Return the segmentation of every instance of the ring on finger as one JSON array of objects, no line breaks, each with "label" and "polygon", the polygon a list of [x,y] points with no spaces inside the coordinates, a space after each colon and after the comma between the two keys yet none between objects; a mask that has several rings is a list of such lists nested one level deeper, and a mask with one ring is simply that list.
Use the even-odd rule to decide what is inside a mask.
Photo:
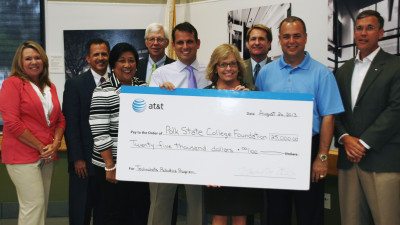
[{"label": "ring on finger", "polygon": [[318,177],[323,178],[325,177],[325,175],[321,175]]}]

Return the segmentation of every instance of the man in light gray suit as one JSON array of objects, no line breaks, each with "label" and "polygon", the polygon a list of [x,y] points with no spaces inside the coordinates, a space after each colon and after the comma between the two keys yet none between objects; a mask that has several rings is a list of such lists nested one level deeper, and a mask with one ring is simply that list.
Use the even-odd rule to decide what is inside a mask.
[{"label": "man in light gray suit", "polygon": [[378,12],[371,10],[367,10],[360,13],[356,18],[354,34],[355,43],[359,51],[356,58],[351,59],[338,69],[336,76],[345,109],[345,112],[336,118],[335,127],[336,137],[339,144],[339,157],[338,161],[339,175],[339,195],[341,211],[341,219],[342,225],[362,225],[373,224],[377,225],[390,224],[400,224],[400,77],[400,61],[398,57],[387,53],[379,47],[378,40],[384,36],[384,20]]},{"label": "man in light gray suit", "polygon": [[251,27],[247,32],[246,41],[246,46],[249,50],[250,58],[245,61],[246,68],[243,79],[248,88],[252,90],[256,87],[254,86],[258,73],[263,66],[271,61],[267,56],[268,53],[271,48],[272,34],[271,29],[261,24],[256,24]]}]

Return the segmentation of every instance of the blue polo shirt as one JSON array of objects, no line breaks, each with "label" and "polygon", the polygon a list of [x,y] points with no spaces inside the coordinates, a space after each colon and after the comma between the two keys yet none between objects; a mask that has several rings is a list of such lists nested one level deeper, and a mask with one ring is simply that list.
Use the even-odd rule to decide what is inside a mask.
[{"label": "blue polo shirt", "polygon": [[283,55],[277,60],[265,65],[260,71],[257,78],[256,83],[257,88],[261,91],[291,93],[306,93],[314,95],[313,120],[313,135],[320,133],[320,127],[323,116],[341,113],[344,111],[340,95],[336,81],[331,71],[324,65],[311,58],[310,54],[306,51],[304,60],[299,65],[294,68],[285,62]]}]

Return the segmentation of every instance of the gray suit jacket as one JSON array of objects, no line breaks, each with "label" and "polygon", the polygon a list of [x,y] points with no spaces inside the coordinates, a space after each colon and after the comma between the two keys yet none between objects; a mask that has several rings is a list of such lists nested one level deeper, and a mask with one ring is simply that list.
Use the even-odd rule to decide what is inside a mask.
[{"label": "gray suit jacket", "polygon": [[[243,81],[250,90],[255,90],[255,81],[253,75],[251,60],[250,58],[244,61],[245,63],[246,69],[245,67],[245,72],[243,76]],[[267,64],[268,63],[272,61],[268,56],[267,60]]]},{"label": "gray suit jacket", "polygon": [[[337,70],[336,77],[337,81],[345,109],[345,112],[337,116],[335,122],[335,135],[337,140],[342,135],[346,133],[359,138],[366,142],[371,148],[358,164],[360,168],[367,171],[384,172],[400,172],[400,58],[380,50],[372,62],[370,67],[362,84],[354,109],[351,108],[351,82],[354,65],[354,58],[348,61]],[[346,157],[344,146],[339,144],[339,151],[338,168],[343,169],[349,169],[353,164]]]}]

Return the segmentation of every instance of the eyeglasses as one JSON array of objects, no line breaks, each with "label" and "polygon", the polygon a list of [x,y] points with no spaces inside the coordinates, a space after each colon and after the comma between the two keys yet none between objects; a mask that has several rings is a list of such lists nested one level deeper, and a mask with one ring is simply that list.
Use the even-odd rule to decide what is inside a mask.
[{"label": "eyeglasses", "polygon": [[217,64],[218,67],[223,68],[227,68],[228,66],[232,68],[236,68],[238,65],[239,64],[235,61],[227,63],[223,63]]},{"label": "eyeglasses", "polygon": [[161,43],[165,43],[166,41],[166,39],[161,37],[152,37],[150,38],[146,38],[146,42],[147,41],[152,44],[153,43],[157,41],[157,42]]},{"label": "eyeglasses", "polygon": [[356,32],[361,32],[365,29],[366,32],[368,32],[376,30],[377,27],[376,27],[372,25],[369,25],[365,26],[356,26],[355,29]]}]

